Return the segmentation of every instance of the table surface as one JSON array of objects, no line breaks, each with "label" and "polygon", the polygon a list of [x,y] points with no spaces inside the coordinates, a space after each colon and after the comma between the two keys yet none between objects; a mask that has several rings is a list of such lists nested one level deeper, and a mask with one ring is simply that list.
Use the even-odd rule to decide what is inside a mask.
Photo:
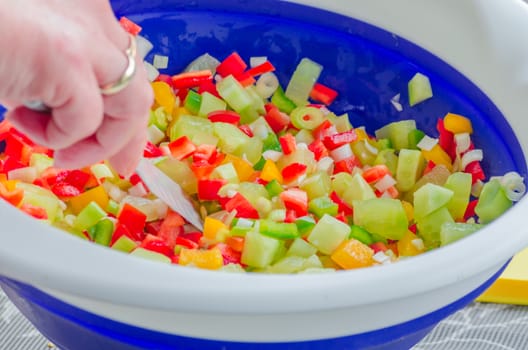
[{"label": "table surface", "polygon": [[[515,350],[524,349],[528,343],[528,307],[522,306],[480,303],[473,303],[443,321],[425,338],[412,349],[415,350]],[[0,289],[0,350],[48,350],[53,347],[19,312]]]}]

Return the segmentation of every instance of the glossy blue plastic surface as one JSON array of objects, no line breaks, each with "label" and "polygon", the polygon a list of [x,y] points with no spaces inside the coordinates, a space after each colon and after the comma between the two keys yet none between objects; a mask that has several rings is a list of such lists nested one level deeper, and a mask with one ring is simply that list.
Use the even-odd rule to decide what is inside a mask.
[{"label": "glossy blue plastic surface", "polygon": [[[526,165],[523,155],[511,129],[495,106],[477,87],[439,59],[407,41],[379,28],[335,14],[274,0],[262,0],[254,2],[239,0],[205,0],[201,1],[165,0],[136,1],[112,0],[117,16],[126,15],[144,26],[142,34],[155,44],[155,50],[146,58],[150,60],[155,53],[170,55],[170,66],[166,73],[177,73],[197,56],[207,52],[222,59],[235,50],[247,59],[251,56],[268,56],[278,69],[279,78],[284,86],[301,57],[309,57],[325,66],[320,81],[338,90],[341,94],[331,108],[339,113],[347,112],[354,126],[366,125],[369,132],[392,121],[413,118],[420,128],[434,135],[436,120],[449,112],[465,115],[472,119],[475,130],[474,142],[485,150],[484,166],[490,175],[516,170],[526,177]],[[497,274],[486,283],[450,305],[418,319],[385,329],[348,337],[309,342],[268,344],[227,343],[181,337],[153,332],[104,319],[66,304],[29,286],[6,280],[0,281],[11,299],[36,326],[63,350],[106,349],[126,350],[137,349],[223,349],[227,350],[268,349],[407,349],[417,342],[439,321],[470,302],[484,290],[499,275]],[[407,82],[418,71],[430,76],[435,97],[411,109],[407,102]],[[396,112],[389,100],[399,92],[404,106],[403,112]]]},{"label": "glossy blue plastic surface", "polygon": [[150,349],[165,350],[335,350],[351,349],[356,350],[406,350],[418,342],[439,322],[457,310],[465,306],[486,290],[502,271],[502,269],[486,282],[468,294],[456,301],[438,310],[419,318],[391,327],[351,336],[313,341],[289,343],[247,343],[218,341],[177,336],[151,331],[106,319],[67,304],[32,287],[10,280],[0,278],[0,285],[8,296],[19,309],[39,330],[62,350],[92,350],[96,349],[129,350]]}]

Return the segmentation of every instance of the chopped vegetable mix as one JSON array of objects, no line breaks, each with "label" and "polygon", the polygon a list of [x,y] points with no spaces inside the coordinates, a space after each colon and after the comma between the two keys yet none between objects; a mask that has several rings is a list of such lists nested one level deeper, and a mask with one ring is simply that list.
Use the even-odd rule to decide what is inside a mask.
[{"label": "chopped vegetable mix", "polygon": [[[1,123],[1,139],[6,145],[0,161],[0,197],[32,216],[82,238],[116,250],[155,261],[215,270],[279,273],[291,273],[360,268],[386,264],[449,244],[470,234],[499,216],[525,193],[524,180],[515,172],[488,180],[481,165],[483,154],[471,140],[473,128],[469,117],[450,113],[437,121],[438,135],[427,135],[411,120],[393,122],[369,134],[364,127],[351,126],[347,115],[337,116],[329,110],[339,92],[318,82],[324,67],[306,58],[302,59],[287,84],[281,85],[274,74],[275,66],[262,56],[253,67],[235,52],[220,62],[208,55],[193,61],[195,68],[172,76],[160,75],[152,82],[155,98],[149,125],[149,141],[145,147],[144,156],[150,158],[191,197],[204,219],[204,229],[201,233],[152,194],[137,175],[124,180],[105,162],[78,171],[53,168],[53,152],[35,144],[5,121]],[[410,106],[433,97],[430,80],[418,73],[408,84]],[[122,25],[137,36],[140,28],[125,18]],[[157,57],[156,67],[166,66],[166,57]]]}]

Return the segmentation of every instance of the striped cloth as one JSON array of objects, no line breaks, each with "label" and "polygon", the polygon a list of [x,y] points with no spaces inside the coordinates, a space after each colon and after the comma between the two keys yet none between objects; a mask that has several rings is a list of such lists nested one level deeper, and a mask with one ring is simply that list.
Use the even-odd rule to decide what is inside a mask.
[{"label": "striped cloth", "polygon": [[[528,307],[508,305],[473,303],[440,323],[431,333],[411,350],[519,350],[528,349]],[[0,289],[0,350],[49,350],[54,348],[17,310]]]}]

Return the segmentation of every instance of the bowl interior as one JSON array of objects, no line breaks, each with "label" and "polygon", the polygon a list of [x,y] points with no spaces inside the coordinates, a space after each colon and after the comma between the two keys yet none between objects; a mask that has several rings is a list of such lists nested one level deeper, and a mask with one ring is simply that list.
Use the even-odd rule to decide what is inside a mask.
[{"label": "bowl interior", "polygon": [[[488,175],[499,175],[514,169],[526,177],[526,163],[518,142],[504,117],[483,92],[457,71],[438,58],[410,42],[387,31],[341,15],[274,0],[243,6],[240,1],[195,1],[190,3],[173,0],[148,4],[129,4],[125,1],[113,1],[117,16],[126,15],[143,26],[143,35],[154,43],[154,49],[146,59],[151,62],[154,54],[169,55],[169,68],[161,72],[172,74],[179,72],[196,57],[206,52],[221,60],[235,50],[246,60],[253,56],[267,56],[276,67],[280,83],[285,86],[297,63],[305,56],[325,66],[319,81],[339,91],[339,98],[329,107],[337,113],[347,113],[354,126],[366,126],[369,133],[394,120],[415,119],[419,128],[431,135],[437,135],[435,127],[437,120],[450,111],[471,118],[475,131],[473,139],[478,148],[484,149],[483,165]],[[434,97],[411,108],[408,103],[407,83],[416,72],[421,72],[431,79]],[[399,112],[393,107],[390,100],[398,93],[404,110]]]}]

